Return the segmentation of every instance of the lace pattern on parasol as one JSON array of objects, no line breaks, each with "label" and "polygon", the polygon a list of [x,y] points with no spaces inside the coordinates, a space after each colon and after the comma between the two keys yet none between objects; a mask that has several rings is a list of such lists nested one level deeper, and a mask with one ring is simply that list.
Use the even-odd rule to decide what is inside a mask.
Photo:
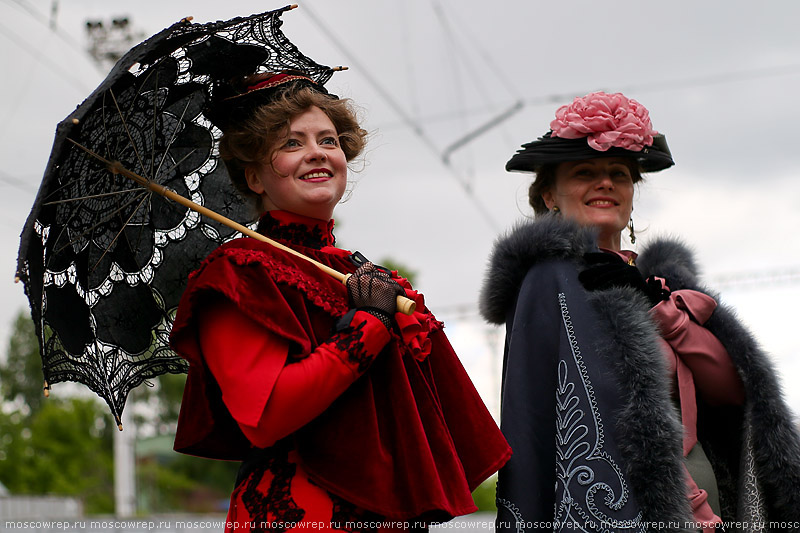
[{"label": "lace pattern on parasol", "polygon": [[323,85],[334,71],[305,57],[281,32],[281,15],[289,7],[259,15],[200,25],[183,20],[132,49],[120,60],[103,83],[59,126],[47,170],[22,237],[17,274],[23,280],[40,339],[45,385],[65,381],[82,382],[106,401],[118,423],[129,391],[148,379],[164,373],[185,373],[186,363],[169,348],[168,335],[187,276],[217,245],[237,237],[240,233],[159,196],[115,172],[88,153],[87,149],[226,217],[252,225],[255,215],[229,184],[227,173],[218,157],[217,142],[222,133],[202,114],[218,80],[259,72],[298,69]]}]

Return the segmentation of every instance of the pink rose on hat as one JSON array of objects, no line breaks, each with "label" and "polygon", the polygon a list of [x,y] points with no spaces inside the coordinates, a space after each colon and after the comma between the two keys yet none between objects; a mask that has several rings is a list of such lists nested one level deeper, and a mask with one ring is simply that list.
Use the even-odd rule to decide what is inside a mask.
[{"label": "pink rose on hat", "polygon": [[550,123],[552,136],[569,139],[586,137],[588,145],[597,151],[607,151],[611,146],[633,151],[640,151],[646,146],[653,145],[653,136],[659,133],[652,128],[648,110],[644,106],[620,93],[608,94],[601,92],[594,92],[582,97],[576,98],[571,104],[560,107],[556,112],[556,119]]}]

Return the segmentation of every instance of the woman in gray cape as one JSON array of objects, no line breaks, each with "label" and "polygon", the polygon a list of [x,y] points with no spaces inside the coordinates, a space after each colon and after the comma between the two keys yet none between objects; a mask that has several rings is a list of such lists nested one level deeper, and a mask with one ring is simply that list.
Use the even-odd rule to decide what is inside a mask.
[{"label": "woman in gray cape", "polygon": [[621,249],[621,233],[627,228],[634,243],[633,192],[643,173],[659,171],[674,165],[666,140],[653,129],[646,108],[623,94],[592,93],[558,109],[547,134],[523,146],[507,164],[506,170],[536,173],[528,195],[536,218],[521,223],[496,242],[481,294],[481,312],[489,322],[506,325],[501,427],[514,453],[499,475],[497,529],[505,531],[747,531],[800,531],[800,437],[783,400],[772,365],[753,338],[715,294],[701,285],[692,253],[678,241],[663,239],[651,243],[639,254]]}]

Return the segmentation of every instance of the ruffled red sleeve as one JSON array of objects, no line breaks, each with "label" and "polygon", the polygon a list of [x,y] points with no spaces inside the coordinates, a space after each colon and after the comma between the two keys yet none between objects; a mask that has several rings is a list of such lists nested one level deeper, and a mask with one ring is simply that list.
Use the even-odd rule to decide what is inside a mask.
[{"label": "ruffled red sleeve", "polygon": [[255,322],[239,311],[230,301],[221,299],[199,313],[199,327],[200,344],[207,366],[220,388],[223,402],[238,423],[252,426],[256,425],[288,356],[288,342]]},{"label": "ruffled red sleeve", "polygon": [[[241,239],[219,248],[208,257],[200,268],[191,275],[179,308],[171,338],[173,344],[180,341],[184,329],[192,327],[193,314],[204,305],[203,299],[208,295],[219,296],[231,301],[245,314],[276,335],[294,344],[294,353],[310,353],[314,340],[309,337],[308,325],[305,320],[309,314],[301,312],[310,304],[316,305],[330,316],[341,316],[349,309],[346,287],[329,276],[321,276],[316,267],[302,260],[251,239]],[[285,286],[294,287],[294,291],[286,291]]]},{"label": "ruffled red sleeve", "polygon": [[[174,448],[180,452],[219,459],[242,460],[251,447],[222,398],[223,392],[210,370],[200,343],[198,319],[202,310],[221,301],[227,301],[262,328],[287,343],[288,357],[294,360],[306,356],[318,345],[329,337],[332,322],[348,310],[347,294],[345,286],[329,276],[322,275],[314,265],[253,239],[239,239],[222,246],[211,254],[190,277],[178,308],[170,338],[171,347],[189,362],[189,366]],[[279,371],[283,367],[286,356],[270,357],[270,367],[258,371],[268,384],[257,391],[258,401],[238,414],[246,421],[257,419]],[[249,371],[253,361],[237,360],[229,374],[236,375]],[[325,254],[320,260],[339,263],[330,265],[340,270],[346,266],[345,259],[335,254]],[[233,403],[241,405],[246,394],[243,388],[227,394],[238,399]]]},{"label": "ruffled red sleeve", "polygon": [[250,442],[256,447],[265,448],[294,432],[320,414],[354,381],[364,372],[390,338],[390,334],[379,320],[368,313],[358,312],[354,314],[349,326],[318,347],[307,358],[285,366],[288,353],[288,343],[252,320],[228,301],[223,301],[209,308],[200,315],[200,343],[208,366],[221,390],[223,402]]},{"label": "ruffled red sleeve", "polygon": [[[410,317],[398,317],[398,332],[392,334],[377,356],[372,356],[375,331],[387,336],[386,330],[370,327],[371,316],[360,321],[358,311],[347,325],[353,330],[332,334],[332,327],[349,311],[346,287],[306,262],[252,239],[239,239],[216,250],[190,280],[179,307],[171,338],[173,348],[190,362],[175,444],[176,451],[220,459],[243,459],[254,445],[263,446],[288,431],[310,479],[318,486],[359,507],[393,519],[408,520],[417,517],[439,520],[475,511],[470,490],[507,461],[511,451],[443,334],[442,324],[426,309],[422,297],[402,280],[398,280],[417,303],[417,311]],[[269,353],[269,368],[255,370],[261,363],[254,354],[241,359],[232,371],[214,371],[206,361],[198,317],[211,299],[224,299],[270,335],[285,340],[286,348],[255,338],[250,349]],[[346,389],[340,394],[332,387],[321,402],[315,401],[323,373],[316,366],[341,369],[341,362],[362,374],[346,386],[352,376],[335,380]],[[299,250],[342,273],[352,272],[357,268],[347,252],[330,247]],[[237,390],[237,373],[255,372],[257,378],[247,382],[247,387],[264,387],[253,406],[243,404],[249,396]],[[335,399],[318,415],[292,403],[306,403],[318,411],[332,395]],[[281,415],[271,419],[272,401],[285,398],[277,403]],[[266,420],[273,420],[284,429],[272,433]],[[284,395],[282,378],[297,373],[289,381]],[[296,392],[314,390],[299,401]],[[292,433],[292,426],[313,418]],[[302,415],[293,424],[289,413]]]}]

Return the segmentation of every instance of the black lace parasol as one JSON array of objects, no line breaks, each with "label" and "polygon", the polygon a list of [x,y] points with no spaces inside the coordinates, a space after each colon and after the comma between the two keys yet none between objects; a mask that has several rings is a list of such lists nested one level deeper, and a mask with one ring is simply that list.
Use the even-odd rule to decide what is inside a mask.
[{"label": "black lace parasol", "polygon": [[187,365],[167,345],[176,307],[190,272],[218,245],[240,235],[232,229],[169,201],[110,169],[86,149],[231,219],[247,224],[253,222],[249,206],[233,191],[215,145],[221,133],[203,114],[208,100],[212,95],[215,81],[258,72],[298,69],[322,85],[332,76],[333,69],[318,64],[302,54],[280,31],[282,14],[293,5],[263,14],[203,25],[183,20],[133,48],[120,60],[97,89],[58,126],[54,145],[39,192],[22,234],[16,275],[24,282],[40,343],[46,391],[52,383],[71,381],[83,383],[105,400],[119,423],[129,391],[147,379],[165,373],[184,373]]}]

